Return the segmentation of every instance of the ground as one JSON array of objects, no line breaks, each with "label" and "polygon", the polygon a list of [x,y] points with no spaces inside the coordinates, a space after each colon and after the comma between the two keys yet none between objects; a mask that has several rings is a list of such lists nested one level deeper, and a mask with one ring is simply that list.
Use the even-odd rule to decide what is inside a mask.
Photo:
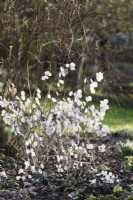
[{"label": "ground", "polygon": [[[48,170],[49,171],[48,175],[44,178],[43,176],[37,176],[32,180],[21,181],[17,181],[15,177],[16,173],[16,162],[14,158],[5,155],[0,158],[0,162],[1,170],[5,169],[8,179],[1,177],[0,182],[0,200],[32,200],[42,199],[51,200],[65,200],[70,199],[93,200],[101,200],[112,199],[122,200],[133,199],[133,160],[129,163],[128,157],[132,158],[133,154],[132,149],[126,149],[122,148],[119,142],[121,141],[125,143],[127,139],[133,140],[133,136],[131,132],[130,133],[124,132],[114,133],[102,138],[93,138],[89,141],[97,146],[102,144],[106,144],[106,151],[104,152],[93,151],[93,159],[90,159],[89,164],[82,170],[76,173],[72,176],[67,176],[64,174],[53,173],[54,169],[51,163],[46,168],[46,174]],[[107,173],[111,172],[118,177],[113,183],[107,183],[101,179],[102,175],[100,175],[100,171],[107,171]],[[92,183],[92,180],[96,180],[96,183]],[[117,179],[119,179],[119,183],[117,183]]]}]

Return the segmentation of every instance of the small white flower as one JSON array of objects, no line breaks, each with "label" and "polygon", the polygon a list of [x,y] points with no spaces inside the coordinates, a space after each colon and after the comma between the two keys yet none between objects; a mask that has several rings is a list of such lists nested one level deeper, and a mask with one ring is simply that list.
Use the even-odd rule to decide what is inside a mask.
[{"label": "small white flower", "polygon": [[[29,108],[30,103],[27,101],[25,103],[25,108]],[[23,107],[23,106],[22,105],[22,107]]]},{"label": "small white flower", "polygon": [[103,78],[103,73],[101,72],[97,73],[96,74],[96,78],[98,82],[102,82],[101,81]]},{"label": "small white flower", "polygon": [[21,177],[23,181],[27,178],[24,176]]},{"label": "small white flower", "polygon": [[39,93],[37,93],[37,96],[40,100],[41,98],[41,94]]},{"label": "small white flower", "polygon": [[71,71],[76,70],[75,67],[75,63],[71,62],[70,65],[70,70],[73,70]]},{"label": "small white flower", "polygon": [[16,176],[16,180],[18,180],[18,182],[21,178],[21,176]]},{"label": "small white flower", "polygon": [[36,108],[36,104],[34,104],[33,103],[32,108]]},{"label": "small white flower", "polygon": [[38,120],[36,119],[38,119],[36,115],[33,115],[33,120],[36,121]]},{"label": "small white flower", "polygon": [[59,96],[59,94],[56,90],[56,95]]},{"label": "small white flower", "polygon": [[55,156],[57,157],[57,162],[60,162],[60,156],[59,155]]},{"label": "small white flower", "polygon": [[37,141],[34,141],[33,146],[34,148],[37,147],[38,144]]},{"label": "small white flower", "polygon": [[63,68],[64,67],[60,67],[60,70],[59,77],[63,76],[64,77],[68,74],[68,70]]},{"label": "small white flower", "polygon": [[101,132],[103,136],[106,136],[108,132],[109,134],[110,130],[108,126],[106,125],[102,125]]},{"label": "small white flower", "polygon": [[100,173],[104,176],[107,176],[107,171],[104,171],[104,170]]},{"label": "small white flower", "polygon": [[7,113],[5,112],[7,111],[3,110],[2,109],[1,116],[3,116]]},{"label": "small white flower", "polygon": [[43,73],[47,76],[52,76],[51,72],[47,71],[46,71]]},{"label": "small white flower", "polygon": [[98,146],[98,150],[101,152],[105,152],[106,147],[103,143],[101,146]]},{"label": "small white flower", "polygon": [[65,65],[67,69],[68,68],[71,66],[68,64]]},{"label": "small white flower", "polygon": [[74,156],[76,160],[78,158],[78,154],[76,154]]},{"label": "small white flower", "polygon": [[92,179],[91,181],[90,179],[91,184],[95,185],[96,183],[96,179]]},{"label": "small white flower", "polygon": [[64,84],[64,80],[59,80],[60,85],[61,84]]},{"label": "small white flower", "polygon": [[40,102],[38,98],[36,96],[35,100],[38,105],[40,105]]},{"label": "small white flower", "polygon": [[25,161],[24,165],[25,163],[25,169],[28,169],[30,165],[30,162],[29,161]]},{"label": "small white flower", "polygon": [[26,149],[26,154],[30,154],[30,150],[28,149]]},{"label": "small white flower", "polygon": [[74,154],[74,152],[72,151],[70,151],[70,155],[73,156]]},{"label": "small white flower", "polygon": [[38,173],[42,174],[43,173],[42,169],[39,168],[38,171]]},{"label": "small white flower", "polygon": [[104,99],[104,100],[100,102],[100,107],[104,108],[105,110],[109,109],[108,102],[109,102],[108,99]]},{"label": "small white flower", "polygon": [[44,74],[45,75],[41,77],[42,80],[46,80],[49,79],[50,76],[52,76],[51,72],[47,71],[45,71]]},{"label": "small white flower", "polygon": [[93,86],[94,87],[98,87],[98,83],[96,82],[92,82]]},{"label": "small white flower", "polygon": [[30,151],[30,152],[33,158],[34,157],[36,156],[34,149],[33,151],[33,149],[32,147]]},{"label": "small white flower", "polygon": [[23,123],[25,123],[25,118],[23,116],[21,119],[22,124]]},{"label": "small white flower", "polygon": [[25,143],[26,147],[27,146],[30,144],[30,140],[26,140]]},{"label": "small white flower", "polygon": [[64,168],[65,171],[69,168],[65,165]]},{"label": "small white flower", "polygon": [[18,175],[19,174],[23,173],[24,174],[25,173],[23,169],[19,169]]},{"label": "small white flower", "polygon": [[75,150],[77,151],[78,150],[78,146],[76,144],[75,146]]},{"label": "small white flower", "polygon": [[64,171],[61,164],[57,165],[56,165],[58,172],[63,172]]},{"label": "small white flower", "polygon": [[87,143],[86,148],[92,150],[94,147],[94,145],[92,144],[88,144]]},{"label": "small white flower", "polygon": [[75,98],[79,98],[78,99],[82,98],[82,90],[80,89],[78,90],[76,90],[78,91],[74,93]]},{"label": "small white flower", "polygon": [[31,102],[31,99],[29,98],[28,97],[27,101],[30,105]]},{"label": "small white flower", "polygon": [[21,98],[24,102],[25,100],[25,92],[23,91],[21,91]]},{"label": "small white flower", "polygon": [[82,161],[81,163],[80,161],[80,167],[84,166],[83,165]]},{"label": "small white flower", "polygon": [[109,172],[108,176],[109,175],[111,177],[113,175],[112,172]]},{"label": "small white flower", "polygon": [[60,83],[58,81],[57,86],[58,87],[60,87]]},{"label": "small white flower", "polygon": [[53,98],[52,96],[52,100],[55,104],[56,100],[54,97]]},{"label": "small white flower", "polygon": [[96,176],[99,177],[101,176],[101,173],[97,173]]},{"label": "small white flower", "polygon": [[51,95],[49,94],[46,96],[50,99],[51,99]]},{"label": "small white flower", "polygon": [[43,80],[43,81],[49,79],[49,77],[45,75],[40,78]]},{"label": "small white flower", "polygon": [[38,138],[41,143],[43,139],[42,138],[42,137],[40,137]]},{"label": "small white flower", "polygon": [[71,90],[68,95],[71,96],[73,95],[73,92]]},{"label": "small white flower", "polygon": [[21,134],[20,129],[20,127],[16,127],[16,132],[17,134]]},{"label": "small white flower", "polygon": [[31,170],[33,174],[34,173],[36,172],[35,167],[36,166],[31,166]]},{"label": "small white flower", "polygon": [[44,169],[44,166],[41,162],[40,167],[42,169]]},{"label": "small white flower", "polygon": [[31,179],[33,177],[30,175],[28,175],[28,178]]},{"label": "small white flower", "polygon": [[63,156],[61,154],[60,159],[61,160],[63,160]]},{"label": "small white flower", "polygon": [[1,171],[3,172],[0,172],[0,176],[5,177],[3,178],[7,178],[7,175],[5,171]]},{"label": "small white flower", "polygon": [[[112,179],[115,179],[115,175],[112,174],[111,177],[112,175]],[[112,173],[112,172],[111,171],[111,173]]]},{"label": "small white flower", "polygon": [[51,135],[53,132],[54,134],[55,128],[54,126],[51,126],[46,128],[46,133],[49,135]]},{"label": "small white flower", "polygon": [[92,97],[91,96],[87,96],[89,97],[86,97],[86,102],[92,101]]},{"label": "small white flower", "polygon": [[85,77],[84,82],[85,83],[87,83],[87,79]]},{"label": "small white flower", "polygon": [[95,89],[98,85],[98,83],[97,82],[93,82],[93,80],[91,78],[90,89],[91,93],[94,94],[95,93]]},{"label": "small white flower", "polygon": [[37,93],[41,93],[41,90],[39,88],[35,91],[37,91]]}]

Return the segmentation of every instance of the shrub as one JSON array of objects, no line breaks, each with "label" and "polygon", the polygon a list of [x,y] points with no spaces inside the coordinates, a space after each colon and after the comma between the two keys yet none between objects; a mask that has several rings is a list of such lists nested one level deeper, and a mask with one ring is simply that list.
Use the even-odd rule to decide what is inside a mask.
[{"label": "shrub", "polygon": [[[44,108],[41,103],[42,95],[40,89],[36,89],[35,94],[27,98],[24,91],[22,91],[20,97],[14,94],[15,88],[14,84],[9,92],[13,93],[13,100],[6,99],[1,97],[0,102],[2,109],[1,115],[6,126],[10,128],[11,136],[16,139],[15,143],[13,144],[17,150],[17,154],[23,160],[24,168],[19,168],[17,179],[23,178],[23,181],[26,177],[31,178],[33,173],[37,173],[44,174],[45,163],[49,161],[49,157],[53,155],[56,159],[56,163],[54,163],[59,173],[65,172],[68,173],[73,170],[75,171],[84,166],[85,162],[82,161],[84,156],[88,157],[88,151],[93,150],[93,145],[88,143],[80,144],[80,132],[85,133],[94,133],[100,135],[105,135],[109,132],[109,128],[101,122],[104,118],[107,109],[109,108],[107,98],[100,102],[99,108],[97,108],[91,103],[89,107],[88,102],[92,102],[92,97],[90,96],[83,97],[83,91],[79,89],[75,91],[70,91],[67,97],[61,98],[59,94],[61,85],[65,85],[65,78],[69,72],[75,70],[75,63],[65,64],[65,67],[60,67],[59,76],[57,80],[57,89],[54,96],[52,96],[49,90],[46,100],[52,102],[53,106],[46,112],[44,112]],[[96,81],[90,80],[84,80],[85,84],[90,84],[90,93],[94,94],[99,82],[103,79],[103,74],[100,72],[96,74]],[[51,78],[52,74],[50,71],[45,71],[42,80],[46,81]]]}]

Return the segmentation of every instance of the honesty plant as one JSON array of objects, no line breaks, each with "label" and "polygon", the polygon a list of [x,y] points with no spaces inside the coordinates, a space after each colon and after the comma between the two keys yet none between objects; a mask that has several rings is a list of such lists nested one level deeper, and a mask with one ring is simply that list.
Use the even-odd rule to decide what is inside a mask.
[{"label": "honesty plant", "polygon": [[[61,85],[65,84],[65,78],[70,71],[76,70],[74,62],[60,67],[59,76],[57,82],[57,88],[56,95],[52,96],[49,90],[47,97],[47,100],[52,102],[52,107],[46,113],[40,101],[42,97],[40,89],[38,88],[34,96],[26,97],[25,91],[22,91],[20,96],[15,96],[13,100],[6,99],[1,97],[0,101],[0,105],[2,109],[1,115],[6,126],[10,127],[10,131],[14,137],[19,137],[21,144],[16,147],[19,154],[24,163],[24,169],[19,168],[17,179],[23,178],[24,181],[25,177],[30,178],[32,173],[38,172],[43,174],[45,170],[45,163],[47,162],[50,155],[51,151],[54,151],[56,162],[55,166],[56,166],[58,172],[62,172],[67,171],[67,172],[71,169],[77,169],[83,166],[85,162],[82,161],[83,157],[88,157],[88,151],[93,150],[93,145],[86,142],[84,145],[80,145],[80,133],[94,133],[100,135],[105,135],[109,132],[109,128],[101,122],[104,118],[107,109],[109,109],[107,98],[100,102],[99,108],[95,107],[92,103],[92,98],[91,93],[94,94],[99,82],[104,78],[102,72],[96,73],[96,81],[90,80],[90,94],[84,97],[83,96],[83,92],[80,88],[76,91],[69,91],[68,96],[62,98],[58,97]],[[45,71],[41,79],[45,81],[52,78],[52,73],[49,71]],[[104,146],[99,147],[101,152],[106,151]],[[84,84],[89,84],[86,80]],[[73,137],[75,139],[70,139]]]}]

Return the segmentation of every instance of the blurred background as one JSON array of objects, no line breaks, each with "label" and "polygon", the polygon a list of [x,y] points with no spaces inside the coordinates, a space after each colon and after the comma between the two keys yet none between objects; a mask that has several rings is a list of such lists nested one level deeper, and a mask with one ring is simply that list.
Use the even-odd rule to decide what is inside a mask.
[{"label": "blurred background", "polygon": [[[133,11],[133,0],[49,0],[38,0],[6,1],[2,0],[0,3],[0,88],[1,96],[10,98],[8,90],[10,83],[14,83],[19,93],[22,90],[32,91],[39,87],[46,96],[49,88],[54,95],[57,87],[54,80],[58,79],[58,73],[61,66],[65,66],[66,63],[74,62],[76,65],[76,70],[65,78],[65,90],[62,86],[61,95],[70,90],[75,90],[80,87],[89,95],[89,89],[84,86],[84,79],[95,78],[95,73],[101,70],[104,74],[104,80],[101,84],[99,89],[93,97],[96,105],[98,100],[105,98],[109,99],[110,103],[110,108],[105,119],[105,123],[110,126],[113,131],[117,131],[121,129],[128,129],[133,130]],[[41,77],[46,70],[52,71],[53,77],[47,83],[41,80]]]}]

